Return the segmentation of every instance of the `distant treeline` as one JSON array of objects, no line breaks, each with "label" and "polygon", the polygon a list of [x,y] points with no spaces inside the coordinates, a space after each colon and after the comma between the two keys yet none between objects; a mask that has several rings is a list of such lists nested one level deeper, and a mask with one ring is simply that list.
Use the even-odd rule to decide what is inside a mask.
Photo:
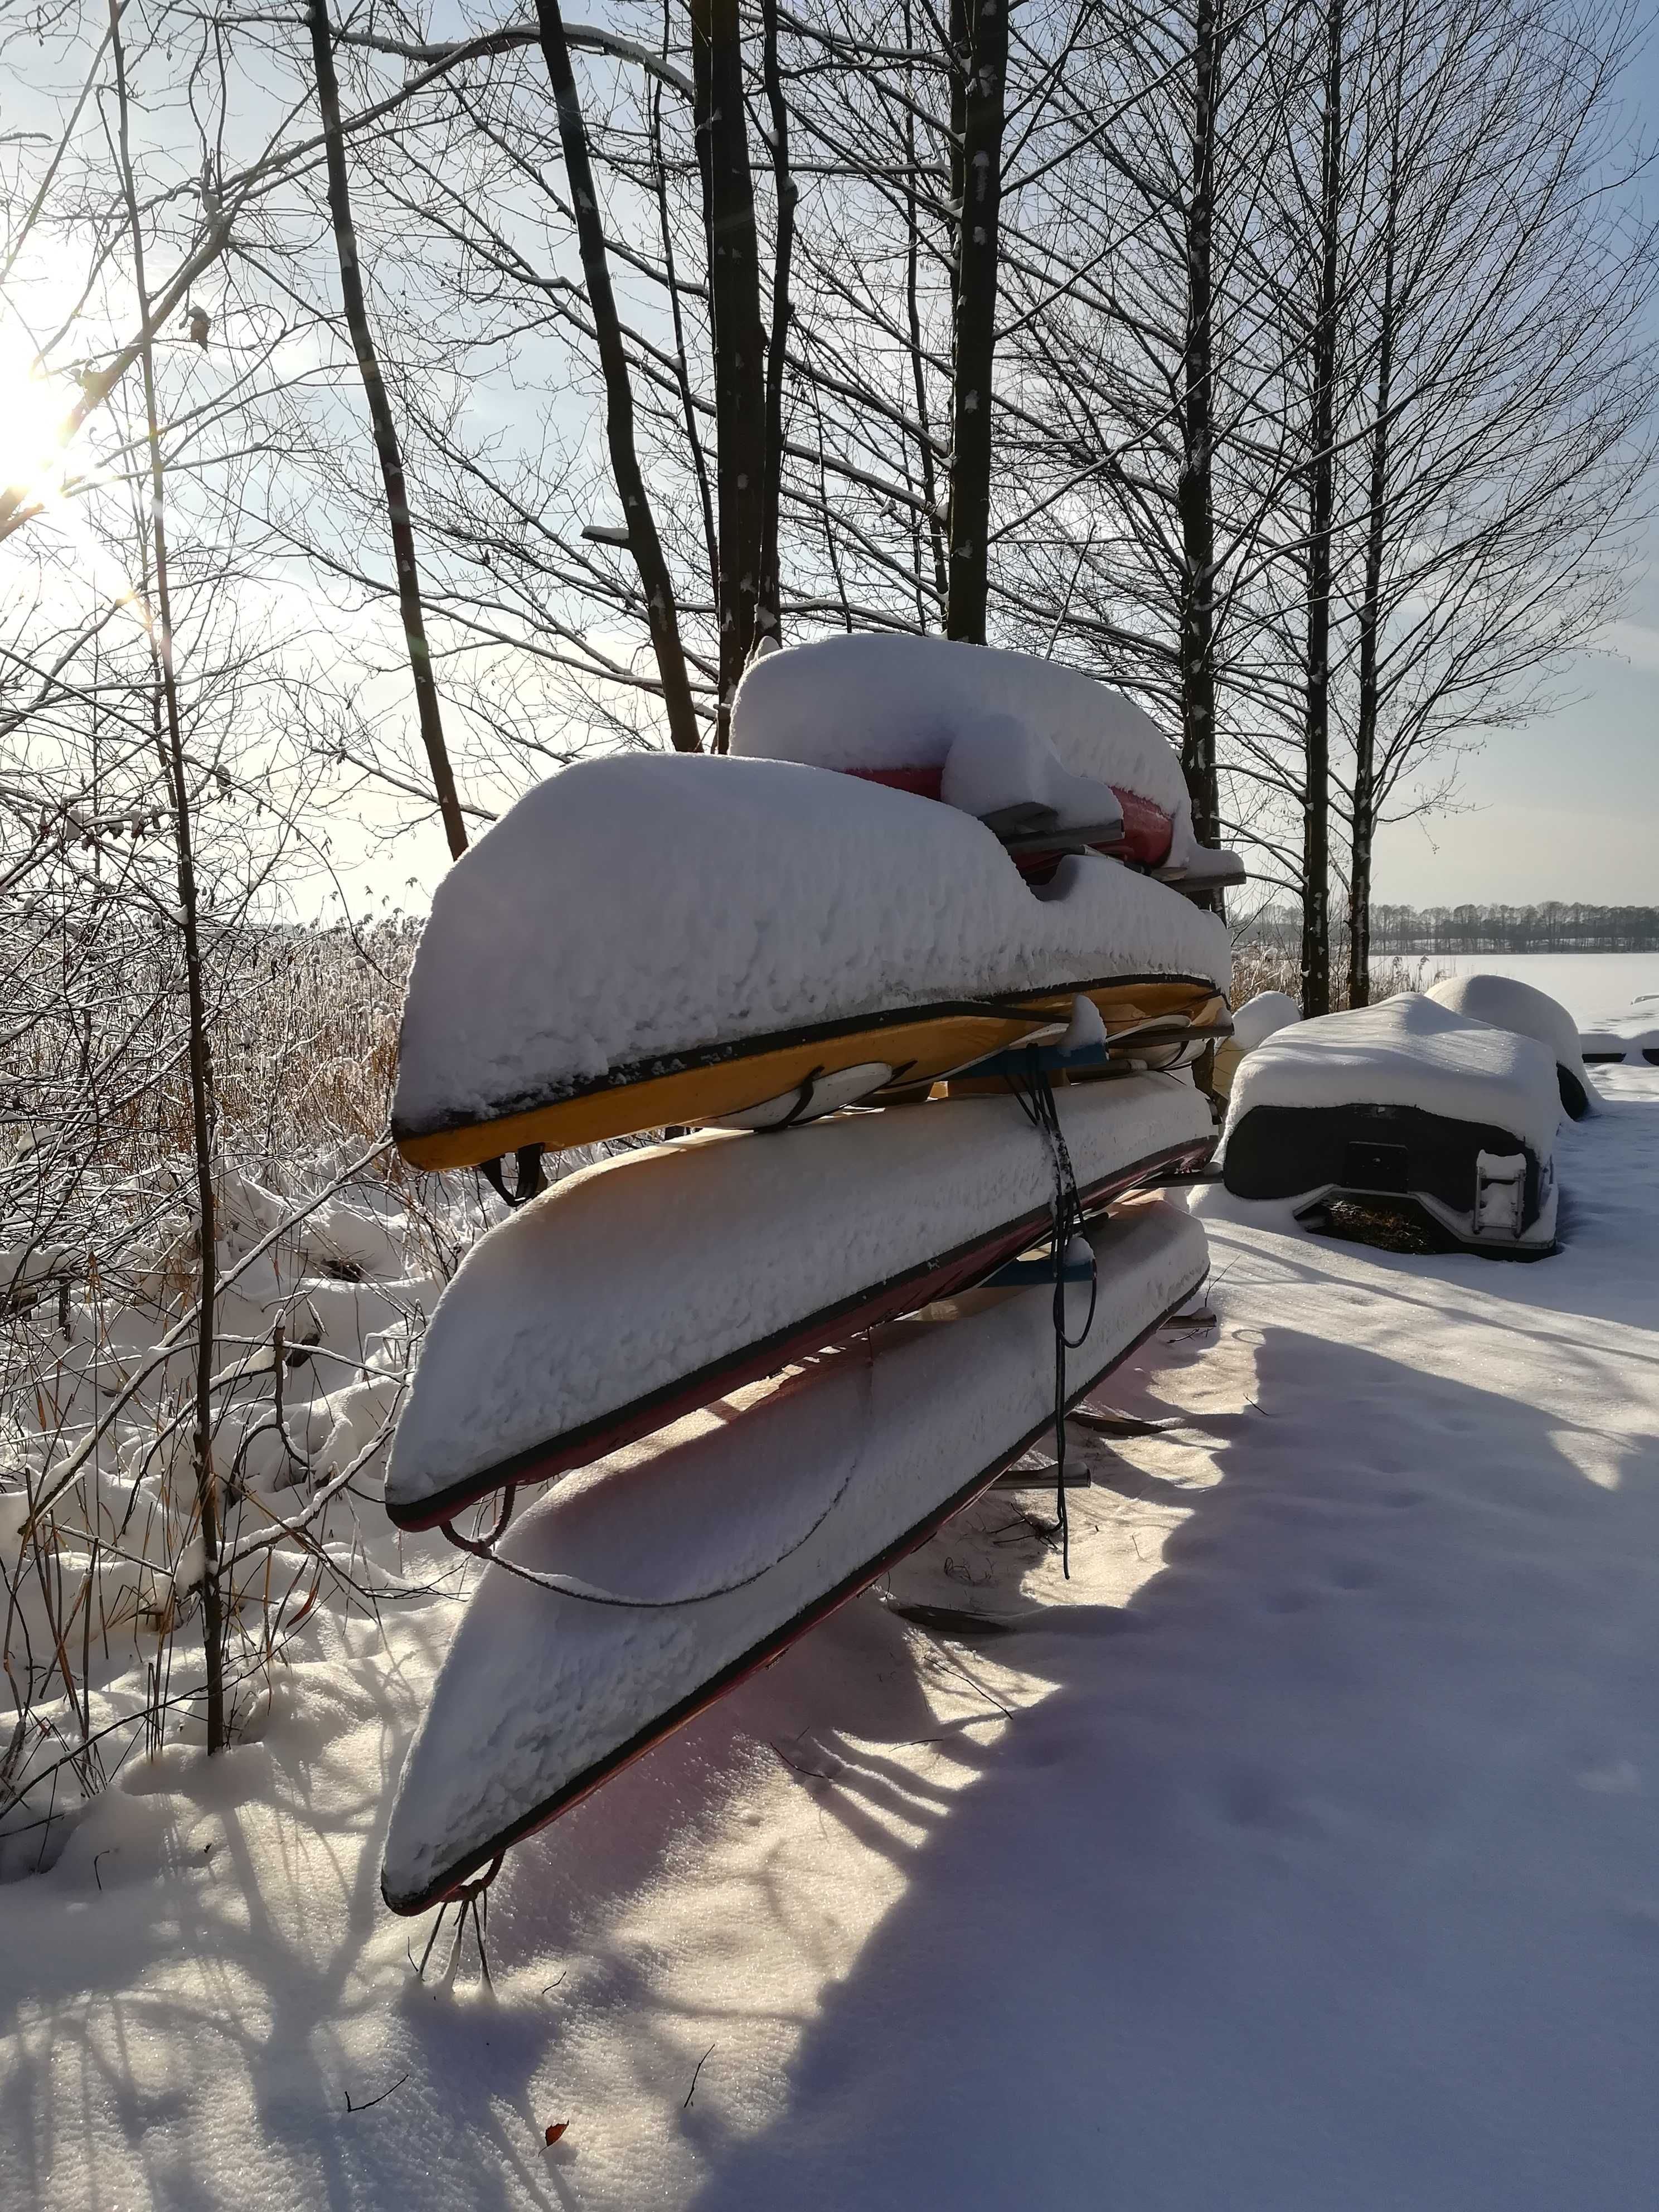
[{"label": "distant treeline", "polygon": [[[1373,904],[1370,909],[1371,958],[1473,954],[1647,952],[1659,951],[1659,907],[1607,907],[1572,902],[1548,902],[1528,906],[1467,904],[1419,909],[1402,905]],[[1262,943],[1290,945],[1297,941],[1302,923],[1299,909],[1273,908],[1262,913],[1249,933]]]}]

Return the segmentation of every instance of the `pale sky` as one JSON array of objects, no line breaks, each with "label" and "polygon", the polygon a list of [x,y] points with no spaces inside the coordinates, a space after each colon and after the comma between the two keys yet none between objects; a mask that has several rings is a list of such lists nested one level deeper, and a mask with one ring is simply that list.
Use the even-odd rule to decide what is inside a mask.
[{"label": "pale sky", "polygon": [[1605,652],[1579,656],[1569,680],[1579,696],[1557,714],[1526,727],[1492,735],[1465,762],[1461,778],[1465,811],[1430,821],[1393,825],[1378,838],[1374,878],[1376,899],[1424,906],[1470,902],[1527,904],[1553,899],[1603,904],[1659,904],[1659,576],[1651,570],[1637,583]]},{"label": "pale sky", "polygon": [[[1645,535],[1645,559],[1634,562],[1629,599],[1601,653],[1580,656],[1568,675],[1575,702],[1530,726],[1492,736],[1465,763],[1461,781],[1468,811],[1425,824],[1398,824],[1379,836],[1374,875],[1376,898],[1423,906],[1460,902],[1531,903],[1553,898],[1601,904],[1659,904],[1659,526]],[[1659,125],[1659,18],[1648,8],[1645,48],[1630,69],[1627,97],[1635,127],[1650,136]]]}]

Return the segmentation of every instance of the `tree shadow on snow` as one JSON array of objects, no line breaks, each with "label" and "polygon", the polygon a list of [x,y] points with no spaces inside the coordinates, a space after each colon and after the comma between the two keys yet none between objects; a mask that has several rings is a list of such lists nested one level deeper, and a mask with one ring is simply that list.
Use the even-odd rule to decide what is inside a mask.
[{"label": "tree shadow on snow", "polygon": [[703,2123],[709,2174],[697,2212],[1060,2206],[1371,2212],[1413,2208],[1625,2208],[1648,2197],[1659,2153],[1650,2051],[1659,2016],[1659,1720],[1653,1701],[1659,1471],[1652,1439],[1628,1438],[1617,1467],[1587,1478],[1566,1428],[1506,1395],[1272,1327],[1258,1344],[1252,1417],[1225,1420],[1215,1487],[1182,1493],[1193,1512],[1165,1540],[1163,1567],[1122,1606],[1061,1607],[1018,1637],[1018,1663],[1053,1686],[997,1735],[961,1753],[974,1772],[905,1850],[903,1892],[804,2030],[763,2125]]}]

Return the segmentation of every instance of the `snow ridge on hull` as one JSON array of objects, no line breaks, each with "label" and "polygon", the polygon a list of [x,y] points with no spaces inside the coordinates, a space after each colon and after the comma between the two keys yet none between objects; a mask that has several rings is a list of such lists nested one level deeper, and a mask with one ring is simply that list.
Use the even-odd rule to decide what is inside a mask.
[{"label": "snow ridge on hull", "polygon": [[[1006,1094],[846,1115],[762,1138],[713,1132],[601,1163],[568,1178],[491,1230],[467,1255],[433,1315],[395,1441],[386,1492],[388,1514],[404,1528],[429,1527],[509,1480],[545,1480],[829,1341],[834,1328],[866,1326],[963,1286],[1043,1233],[1054,1184],[1048,1149],[1016,1098]],[[1140,1074],[1058,1090],[1055,1103],[1080,1190],[1099,1205],[1156,1171],[1200,1163],[1214,1144],[1208,1107],[1189,1081]]]},{"label": "snow ridge on hull", "polygon": [[393,1135],[419,1165],[461,1165],[534,1140],[562,1144],[744,1110],[819,1072],[880,1060],[926,1077],[1012,1042],[1085,991],[1117,1018],[1202,1009],[1225,988],[1231,962],[1225,929],[1170,890],[1098,856],[1070,856],[1039,894],[1027,888],[990,831],[968,816],[905,793],[787,763],[643,754],[576,763],[527,794],[453,866],[439,888],[410,977],[401,1039]]},{"label": "snow ridge on hull", "polygon": [[[381,1888],[392,1910],[415,1913],[438,1901],[520,1838],[557,1814],[861,1587],[987,1486],[1052,1419],[1052,1292],[1038,1290],[969,1292],[777,1384],[755,1387],[550,1492],[503,1540],[503,1553],[526,1572],[568,1576],[629,1601],[599,1605],[524,1583],[497,1565],[489,1568],[464,1617],[403,1774],[386,1844]],[[1080,1398],[1201,1283],[1207,1264],[1202,1227],[1171,1206],[1148,1201],[1091,1228],[1099,1292],[1084,1342],[1068,1355],[1068,1393]],[[1089,1293],[1067,1291],[1072,1329],[1081,1332]]]}]

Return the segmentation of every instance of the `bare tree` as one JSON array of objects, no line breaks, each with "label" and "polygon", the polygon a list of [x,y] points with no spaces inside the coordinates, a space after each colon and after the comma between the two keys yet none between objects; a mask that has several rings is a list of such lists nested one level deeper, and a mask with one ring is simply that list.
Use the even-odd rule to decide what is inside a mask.
[{"label": "bare tree", "polygon": [[405,482],[403,456],[375,347],[359,262],[327,0],[308,0],[307,14],[325,148],[328,198],[347,323],[370,416],[393,550],[399,607],[423,745],[452,858],[467,849],[467,836],[444,733],[441,712],[428,640],[416,545]]}]

